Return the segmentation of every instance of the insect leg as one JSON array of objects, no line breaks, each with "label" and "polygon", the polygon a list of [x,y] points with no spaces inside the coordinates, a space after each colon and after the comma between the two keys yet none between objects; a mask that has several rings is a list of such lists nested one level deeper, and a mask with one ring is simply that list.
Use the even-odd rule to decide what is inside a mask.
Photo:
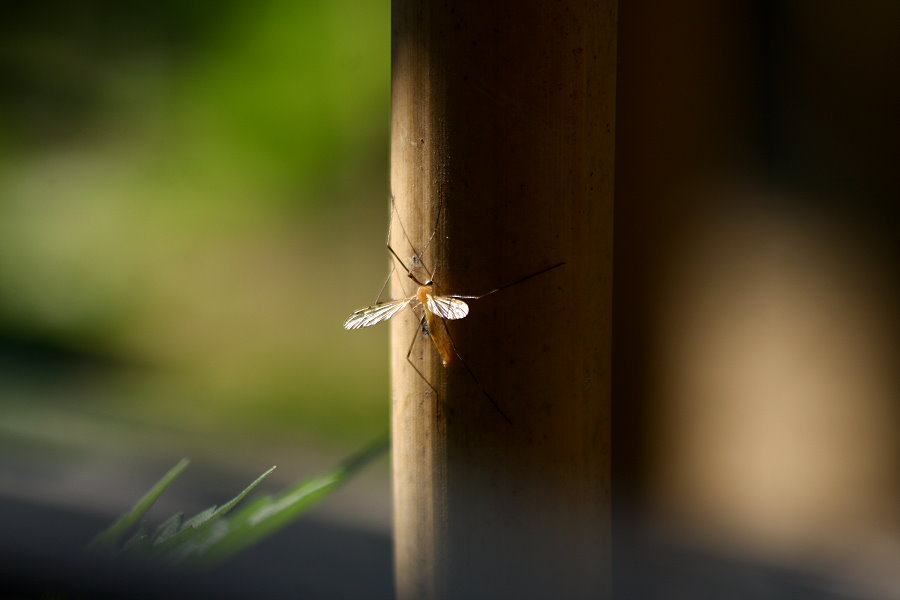
[{"label": "insect leg", "polygon": [[382,297],[386,288],[391,277],[395,271],[393,260],[389,272],[386,277],[379,291],[378,295],[374,304],[380,304],[382,301]]},{"label": "insect leg", "polygon": [[412,269],[397,253],[391,245],[391,230],[394,224],[394,215],[397,215],[397,224],[400,225],[400,231],[403,232],[403,236],[413,253],[413,261],[418,260],[427,273],[429,278],[431,278],[431,273],[422,261],[422,257],[406,231],[406,227],[403,226],[403,221],[400,220],[400,214],[397,210],[396,202],[392,193],[391,195],[391,219],[388,225],[388,234],[387,249],[397,260],[410,275],[412,274]]},{"label": "insect leg", "polygon": [[511,420],[500,407],[494,399],[483,387],[478,380],[474,372],[462,358],[459,353],[445,320],[441,319],[441,322],[445,330],[452,350],[458,360],[464,367],[474,382],[479,388],[482,393],[489,401],[500,415],[511,425],[513,424]]},{"label": "insect leg", "polygon": [[437,390],[416,365],[410,358],[416,341],[421,331],[424,334],[428,335],[427,325],[425,321],[425,316],[423,315],[420,321],[420,331],[416,331],[409,346],[406,356],[406,360],[419,376],[434,392],[437,398],[439,394]]},{"label": "insect leg", "polygon": [[[395,271],[395,265],[394,260],[391,260],[391,265],[388,273],[379,291],[375,304],[379,304],[390,279]],[[390,244],[392,230],[392,226],[394,210],[394,204],[393,195],[391,195],[391,214],[389,218],[389,222],[385,244],[388,249],[392,251]]]},{"label": "insect leg", "polygon": [[[391,194],[391,211],[392,215],[389,226],[388,240],[387,247],[390,252],[404,268],[409,276],[420,285],[424,285],[413,274],[413,269],[404,262],[390,244],[390,233],[393,222],[393,215],[397,214],[397,221],[400,227],[402,233],[414,255],[413,258],[414,263],[420,264],[427,274],[429,279],[433,279],[432,273],[425,264],[422,254],[415,247],[396,209],[394,196]],[[426,248],[436,233],[434,229],[431,236],[426,244]]]},{"label": "insect leg", "polygon": [[[395,201],[392,193],[390,197],[391,205],[391,214],[389,220],[386,243],[385,244],[386,248],[392,256],[391,265],[387,278],[385,280],[379,293],[379,301],[387,286],[388,282],[392,274],[397,273],[396,266],[398,262],[408,276],[412,279],[419,285],[424,285],[417,278],[412,275],[412,270],[398,254],[393,248],[391,244],[391,238],[394,216],[396,214]],[[412,248],[412,244],[398,215],[397,219],[405,238]],[[399,279],[400,283],[400,289],[404,290],[404,294],[407,295],[402,279]]]},{"label": "insect leg", "polygon": [[[443,201],[439,199],[438,208],[436,212],[435,220],[430,237],[426,241],[419,255],[421,260],[424,260],[424,255],[437,233],[443,210]],[[429,274],[429,279],[435,280],[436,278],[437,265],[435,265],[434,272],[428,271],[427,267],[425,267]]]},{"label": "insect leg", "polygon": [[459,295],[449,294],[446,296],[453,298],[462,299],[477,300],[493,294],[513,286],[517,285],[537,276],[564,265],[564,261],[542,269],[528,275],[479,295]]}]

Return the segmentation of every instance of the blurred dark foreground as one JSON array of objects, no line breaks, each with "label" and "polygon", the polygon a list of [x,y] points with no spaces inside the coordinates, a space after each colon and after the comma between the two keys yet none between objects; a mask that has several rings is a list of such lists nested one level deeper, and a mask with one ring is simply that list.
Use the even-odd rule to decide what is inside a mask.
[{"label": "blurred dark foreground", "polygon": [[[106,599],[199,598],[244,599],[249,598],[372,599],[393,598],[391,547],[389,535],[337,525],[323,520],[305,519],[219,568],[203,573],[128,562],[113,562],[84,554],[79,548],[107,523],[103,518],[9,499],[0,500],[0,597],[13,599],[88,598]],[[639,599],[709,598],[760,600],[803,600],[888,598],[823,574],[760,563],[635,536],[616,544],[614,598]]]},{"label": "blurred dark foreground", "polygon": [[60,597],[117,598],[216,598],[229,599],[258,598],[393,598],[390,539],[385,535],[314,520],[305,520],[270,538],[253,550],[237,557],[222,567],[204,573],[124,561],[112,561],[84,554],[80,548],[109,522],[94,516],[7,499],[0,501],[2,540],[0,544],[0,586],[3,598],[49,598],[58,593]]}]

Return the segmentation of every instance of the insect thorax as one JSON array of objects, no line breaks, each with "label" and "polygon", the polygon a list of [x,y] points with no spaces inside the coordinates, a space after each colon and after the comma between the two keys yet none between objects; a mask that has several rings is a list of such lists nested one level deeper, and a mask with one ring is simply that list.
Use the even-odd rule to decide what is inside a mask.
[{"label": "insect thorax", "polygon": [[423,286],[419,286],[416,295],[417,299],[422,305],[427,307],[427,296],[433,294],[433,285]]}]

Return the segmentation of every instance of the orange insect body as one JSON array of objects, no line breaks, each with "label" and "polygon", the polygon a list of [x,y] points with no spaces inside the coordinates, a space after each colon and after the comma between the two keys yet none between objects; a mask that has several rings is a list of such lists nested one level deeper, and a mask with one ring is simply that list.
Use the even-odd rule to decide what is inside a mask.
[{"label": "orange insect body", "polygon": [[418,287],[417,291],[416,296],[418,300],[423,306],[427,306],[428,298],[429,295],[432,295],[432,291],[433,285],[424,285]]},{"label": "orange insect body", "polygon": [[441,358],[443,365],[446,366],[451,362],[453,354],[451,351],[448,339],[442,323],[439,321],[439,317],[429,309],[429,297],[433,297],[433,285],[424,285],[418,287],[416,297],[425,309],[425,317],[428,334],[432,341]]}]

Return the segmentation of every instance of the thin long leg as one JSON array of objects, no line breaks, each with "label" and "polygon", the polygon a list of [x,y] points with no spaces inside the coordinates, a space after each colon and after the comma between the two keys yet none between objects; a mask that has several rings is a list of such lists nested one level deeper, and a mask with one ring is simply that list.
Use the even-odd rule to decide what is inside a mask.
[{"label": "thin long leg", "polygon": [[425,316],[423,315],[420,322],[420,328],[415,333],[409,346],[406,356],[406,360],[419,376],[435,393],[436,398],[440,396],[437,390],[429,380],[425,376],[411,359],[410,357],[414,347],[415,343],[418,338],[420,331],[427,331],[427,326],[425,323]]},{"label": "thin long leg", "polygon": [[[413,270],[403,261],[390,245],[390,232],[393,221],[393,215],[397,214],[397,220],[404,237],[409,245],[414,254],[414,260],[418,260],[427,273],[429,279],[433,279],[433,275],[431,271],[425,263],[423,255],[424,249],[420,252],[416,249],[396,209],[393,195],[391,195],[391,205],[392,217],[389,224],[389,230],[387,248],[401,264],[407,272],[410,277],[420,285],[424,285],[413,275]],[[426,249],[435,235],[436,229],[431,232],[433,233],[427,241],[425,247]]]},{"label": "thin long leg", "polygon": [[391,261],[391,266],[387,275],[382,285],[376,298],[375,304],[380,304],[382,301],[382,297],[386,288],[391,277],[395,271],[393,261]]},{"label": "thin long leg", "polygon": [[[380,294],[383,292],[392,273],[396,271],[395,261],[401,265],[409,277],[419,285],[424,285],[413,273],[412,269],[405,262],[393,248],[390,242],[394,216],[396,212],[393,194],[391,197],[391,212],[386,243],[386,248],[392,256],[391,267],[388,277],[383,284]],[[411,249],[415,252],[412,242],[408,235],[397,213],[397,221],[400,226],[404,236]],[[419,259],[416,253],[414,260]],[[403,287],[401,282],[401,288]]]},{"label": "thin long leg", "polygon": [[440,320],[447,334],[450,345],[453,352],[458,360],[464,367],[474,382],[479,388],[482,393],[489,401],[500,415],[511,425],[513,424],[511,420],[492,397],[479,382],[474,372],[462,358],[459,353],[445,320],[440,318]]},{"label": "thin long leg", "polygon": [[[412,271],[400,257],[391,245],[391,236],[393,225],[393,219],[396,212],[395,201],[392,193],[390,197],[391,209],[391,213],[389,219],[389,223],[385,245],[392,257],[390,269],[379,291],[375,304],[381,303],[384,292],[391,277],[396,271],[396,260],[400,264],[410,277],[416,281],[419,285],[423,284],[411,275]],[[415,253],[411,240],[397,214],[397,219],[405,238]],[[401,288],[404,286],[401,281]]]},{"label": "thin long leg", "polygon": [[[392,193],[390,197],[391,207],[391,214],[389,218],[389,224],[385,246],[388,250],[404,269],[408,273],[412,272],[409,267],[398,254],[391,245],[391,236],[393,225],[394,216],[396,213],[398,222],[405,238],[412,249],[412,243],[402,223],[396,210],[394,197]],[[393,260],[392,262],[392,269],[393,267]]]},{"label": "thin long leg", "polygon": [[[427,252],[428,248],[435,237],[437,233],[443,210],[443,200],[441,200],[438,205],[438,209],[436,213],[435,220],[430,237],[426,241],[423,248],[421,250],[420,258],[423,262],[423,268],[424,266],[424,253]],[[426,270],[429,274],[429,278],[436,281],[437,264],[435,264],[434,272],[428,270],[426,266]]]},{"label": "thin long leg", "polygon": [[407,280],[401,276],[398,270],[394,268],[393,273],[396,277],[397,282],[398,281],[400,289],[403,293],[404,296],[411,296],[415,295],[415,289],[411,294],[407,294],[405,287]]},{"label": "thin long leg", "polygon": [[408,276],[416,282],[420,286],[425,284],[415,277],[412,271],[399,256],[389,244],[387,248],[394,257],[403,267],[406,271]]},{"label": "thin long leg", "polygon": [[[375,304],[378,304],[382,302],[382,297],[390,279],[395,270],[395,264],[392,258],[389,271],[379,291]],[[388,249],[391,250],[390,242],[391,238],[393,219],[394,212],[395,212],[393,195],[391,195],[391,213],[389,216],[389,221],[385,244]]]},{"label": "thin long leg", "polygon": [[493,294],[513,286],[517,285],[537,276],[559,267],[566,263],[561,262],[545,268],[521,278],[479,295],[456,295],[450,294],[449,297],[460,299],[464,299],[477,300]]},{"label": "thin long leg", "polygon": [[392,259],[388,275],[386,277],[381,287],[375,302],[375,305],[383,303],[382,297],[390,279],[393,275],[397,275],[397,280],[400,284],[400,288],[403,292],[405,296],[410,296],[413,294],[406,294],[403,283],[404,279],[400,277]]}]

